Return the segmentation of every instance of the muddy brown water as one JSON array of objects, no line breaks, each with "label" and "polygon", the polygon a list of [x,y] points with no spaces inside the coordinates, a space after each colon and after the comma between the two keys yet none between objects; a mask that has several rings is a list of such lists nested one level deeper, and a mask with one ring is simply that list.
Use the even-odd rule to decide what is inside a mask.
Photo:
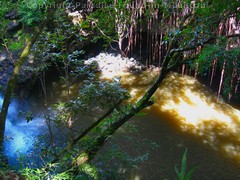
[{"label": "muddy brown water", "polygon": [[[222,99],[218,100],[216,94],[193,78],[175,73],[170,73],[161,85],[154,95],[155,101],[154,105],[142,111],[146,115],[140,116],[136,116],[131,119],[138,127],[138,131],[135,135],[140,142],[144,142],[144,139],[149,139],[157,143],[161,147],[153,149],[148,146],[141,146],[141,153],[149,152],[149,156],[148,160],[139,165],[137,169],[132,172],[130,179],[177,179],[174,169],[175,165],[180,169],[181,159],[185,149],[188,148],[187,161],[187,165],[188,169],[195,166],[197,167],[193,175],[192,179],[207,180],[213,180],[217,179],[228,180],[233,180],[240,179],[240,111],[225,103]],[[158,72],[152,72],[146,71],[141,74],[135,75],[126,73],[120,74],[123,86],[128,89],[133,98],[129,100],[133,102],[140,98],[157,76]],[[123,149],[130,154],[139,153],[135,146],[134,141],[126,144],[125,135],[120,130],[115,134],[120,140],[116,140]]]}]

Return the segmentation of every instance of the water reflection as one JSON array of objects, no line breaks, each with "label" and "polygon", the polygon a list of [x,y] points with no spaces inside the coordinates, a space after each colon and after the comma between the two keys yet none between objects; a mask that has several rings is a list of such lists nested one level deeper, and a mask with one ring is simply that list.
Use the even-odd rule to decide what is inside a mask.
[{"label": "water reflection", "polygon": [[[146,111],[150,113],[158,114],[161,119],[167,121],[173,128],[195,136],[198,140],[205,144],[207,144],[215,150],[222,153],[226,156],[232,158],[240,164],[240,112],[224,102],[222,99],[218,101],[216,95],[207,88],[191,77],[182,75],[175,73],[171,73],[166,78],[161,85],[161,86],[154,95],[156,99],[156,103]],[[121,76],[123,85],[129,89],[132,96],[133,96],[133,100],[137,100],[151,84],[153,79],[157,76],[157,72],[151,72],[147,71],[140,75],[132,75],[130,74]]]},{"label": "water reflection", "polygon": [[[29,109],[30,108],[25,105],[20,105],[14,100],[13,100],[9,107],[5,128],[4,154],[8,157],[10,166],[18,166],[20,162],[18,161],[23,155],[27,157],[31,155],[31,151],[32,151],[34,147],[34,143],[37,137],[43,130],[43,128],[45,124],[43,119],[41,118],[34,118],[32,122],[27,123],[26,119],[22,116],[20,116],[19,112],[22,111]],[[3,101],[3,97],[1,95],[0,97],[0,108],[1,106]]]}]

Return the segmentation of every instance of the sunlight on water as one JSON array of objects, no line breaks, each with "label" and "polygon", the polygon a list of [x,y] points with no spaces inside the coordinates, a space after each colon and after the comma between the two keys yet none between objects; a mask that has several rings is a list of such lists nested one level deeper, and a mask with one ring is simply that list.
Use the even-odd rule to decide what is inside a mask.
[{"label": "sunlight on water", "polygon": [[[200,126],[204,121],[209,120],[217,121],[225,124],[229,128],[234,130],[236,128],[236,124],[235,124],[231,121],[231,117],[226,114],[223,112],[221,112],[213,107],[213,104],[210,104],[203,99],[195,92],[195,93],[188,89],[184,89],[185,92],[182,98],[180,95],[178,98],[179,103],[175,103],[173,99],[172,101],[169,96],[169,102],[167,102],[163,105],[161,106],[161,110],[164,111],[168,111],[173,110],[171,111],[176,111],[179,116],[184,119],[184,123],[186,124],[193,125],[195,129],[196,128]],[[188,100],[184,99],[184,98],[188,97],[189,99]],[[160,92],[163,93],[165,92]]]},{"label": "sunlight on water", "polygon": [[175,118],[175,122],[181,130],[195,135],[202,140],[202,142],[209,145],[213,148],[222,152],[225,152],[227,156],[233,157],[240,163],[240,141],[239,135],[240,133],[240,111],[234,108],[227,104],[221,99],[218,102],[216,95],[204,86],[194,79],[190,77],[186,76],[182,76],[177,74],[172,74],[167,77],[166,81],[162,83],[161,89],[157,92],[157,96],[164,100],[164,102],[160,100],[157,104],[160,111],[164,112]]},{"label": "sunlight on water", "polygon": [[[193,78],[188,76],[183,76],[176,73],[170,73],[163,82],[155,94],[156,100],[155,104],[148,110],[151,113],[159,114],[159,119],[163,119],[167,121],[176,129],[194,136],[203,143],[206,144],[215,150],[222,153],[228,157],[232,158],[240,164],[240,111],[227,104],[221,99],[218,101],[215,93],[213,92]],[[130,74],[121,76],[122,80],[123,86],[127,88],[133,97],[131,101],[135,101],[140,98],[151,84],[153,78],[157,76],[156,72],[145,71],[140,75],[134,75]]]}]

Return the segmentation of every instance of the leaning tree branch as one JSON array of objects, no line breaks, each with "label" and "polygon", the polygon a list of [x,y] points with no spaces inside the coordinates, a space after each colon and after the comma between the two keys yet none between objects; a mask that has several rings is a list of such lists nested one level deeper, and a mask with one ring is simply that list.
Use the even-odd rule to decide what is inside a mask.
[{"label": "leaning tree branch", "polygon": [[171,50],[170,53],[171,54],[175,53],[176,52],[182,52],[196,49],[197,47],[202,46],[209,43],[211,41],[217,38],[218,37],[215,36],[211,37],[207,39],[197,43],[193,45],[182,48],[176,48]]},{"label": "leaning tree branch", "polygon": [[[87,145],[81,152],[68,168],[68,171],[72,172],[75,176],[79,173],[79,172],[84,171],[84,166],[87,164],[93,159],[96,154],[102,147],[111,135],[124,124],[137,113],[143,109],[147,107],[152,105],[154,102],[152,101],[147,102],[149,103],[143,104],[145,103],[140,103],[140,104],[129,109],[127,113],[123,110],[121,112],[123,115],[111,123],[110,123],[109,127],[106,128],[102,127],[101,130],[101,134],[100,134],[91,141],[88,141],[88,136],[82,139],[83,144],[85,144],[84,140],[88,142]],[[112,119],[110,117],[106,122]],[[149,96],[149,100],[150,98],[152,96]],[[93,131],[95,130],[94,128]]]},{"label": "leaning tree branch", "polygon": [[[63,156],[65,154],[74,147],[75,144],[80,140],[88,133],[97,126],[108,116],[122,103],[125,98],[124,98],[120,100],[112,107],[102,116],[90,126],[75,138],[71,144],[70,144],[56,156],[56,158],[51,161],[50,164],[52,164],[58,162]],[[44,168],[47,169],[47,168],[48,167]]]},{"label": "leaning tree branch", "polygon": [[[211,37],[201,42],[198,42],[198,43],[191,46],[186,47],[182,48],[176,48],[171,50],[170,53],[171,54],[175,53],[176,52],[182,52],[186,51],[193,50],[200,46],[204,46],[205,44],[209,44],[210,42],[211,41],[217,39],[218,36],[214,36],[212,37]],[[234,34],[230,35],[227,35],[226,38],[239,37],[240,37],[240,34]]]},{"label": "leaning tree branch", "polygon": [[238,33],[236,34],[228,35],[225,37],[229,38],[236,37],[240,37],[240,33]]}]

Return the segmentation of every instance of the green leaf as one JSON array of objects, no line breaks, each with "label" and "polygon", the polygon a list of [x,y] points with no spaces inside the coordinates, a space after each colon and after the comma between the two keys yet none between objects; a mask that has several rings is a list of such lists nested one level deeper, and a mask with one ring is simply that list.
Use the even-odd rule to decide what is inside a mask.
[{"label": "green leaf", "polygon": [[175,167],[175,170],[176,174],[177,172],[178,177],[180,177],[180,173],[177,167],[177,165],[175,165],[174,169]]},{"label": "green leaf", "polygon": [[187,173],[187,148],[186,148],[182,158],[181,165],[181,169],[180,171],[178,170],[176,164],[175,167],[175,171],[177,175],[178,179],[179,180],[190,180],[190,178],[191,178],[194,171],[195,171],[196,167],[191,168]]},{"label": "green leaf", "polygon": [[187,148],[186,148],[182,158],[181,167],[181,174],[185,175],[186,173],[187,159]]},{"label": "green leaf", "polygon": [[188,172],[185,179],[188,180],[190,180],[193,174],[193,172],[197,169],[196,165],[195,167],[191,168]]},{"label": "green leaf", "polygon": [[14,43],[9,46],[10,50],[15,51],[15,50],[19,50],[19,49],[23,48],[23,43],[20,42],[16,42]]}]

